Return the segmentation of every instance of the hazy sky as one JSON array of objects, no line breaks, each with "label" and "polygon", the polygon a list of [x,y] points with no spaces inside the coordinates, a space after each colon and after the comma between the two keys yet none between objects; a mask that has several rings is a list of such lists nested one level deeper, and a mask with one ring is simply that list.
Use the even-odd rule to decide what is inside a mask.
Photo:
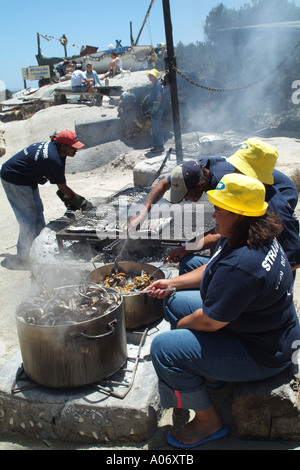
[{"label": "hazy sky", "polygon": [[[90,0],[86,2],[75,0],[52,0],[48,2],[43,2],[36,0],[13,0],[8,1],[0,0],[2,4],[1,13],[2,18],[0,32],[1,55],[0,76],[0,89],[4,87],[14,91],[23,88],[22,68],[38,65],[35,56],[37,52],[37,33],[58,38],[65,34],[69,43],[67,50],[69,56],[79,53],[82,45],[90,45],[98,47],[99,51],[106,48],[110,43],[115,44],[115,39],[122,40],[122,46],[130,45],[130,20],[133,26],[133,37],[136,38],[150,4],[150,0]],[[221,2],[217,0],[170,0],[174,46],[181,40],[184,44],[204,40],[203,28],[207,14]],[[165,41],[165,35],[162,0],[156,0],[147,23],[140,38],[139,44],[152,44],[156,46],[158,42]],[[41,46],[44,56],[64,56],[64,49],[58,40],[54,39],[48,42],[41,37]],[[223,4],[230,8],[237,8],[251,2],[246,0],[223,0]],[[27,81],[27,86],[36,86],[36,82]]]}]

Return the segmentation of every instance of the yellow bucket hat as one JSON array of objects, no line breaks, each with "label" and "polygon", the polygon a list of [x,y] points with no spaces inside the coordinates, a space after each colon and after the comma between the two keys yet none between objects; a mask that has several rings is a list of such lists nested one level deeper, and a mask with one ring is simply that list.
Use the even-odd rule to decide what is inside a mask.
[{"label": "yellow bucket hat", "polygon": [[228,158],[228,162],[230,163],[242,173],[257,179],[263,183],[272,185],[274,183],[273,172],[278,155],[277,150],[269,144],[262,141],[256,138],[250,138],[245,142],[235,154]]},{"label": "yellow bucket hat", "polygon": [[244,175],[232,173],[224,176],[218,184],[215,190],[211,190],[207,192],[208,199],[212,204],[228,211],[247,216],[254,217],[258,217],[264,215],[267,209],[268,205],[265,201],[265,187],[261,182],[254,178]]},{"label": "yellow bucket hat", "polygon": [[159,74],[158,70],[154,69],[153,69],[148,72],[147,73],[148,78],[150,74],[151,75],[155,76],[156,80],[157,78],[158,80]]}]

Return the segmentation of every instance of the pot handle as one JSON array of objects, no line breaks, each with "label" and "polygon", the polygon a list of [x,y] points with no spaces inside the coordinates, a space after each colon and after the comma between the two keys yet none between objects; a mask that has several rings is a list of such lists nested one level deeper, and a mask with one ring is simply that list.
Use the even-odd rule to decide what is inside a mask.
[{"label": "pot handle", "polygon": [[116,319],[107,325],[109,329],[110,330],[106,333],[100,335],[92,336],[82,332],[80,335],[81,336],[87,339],[92,340],[97,339],[101,339],[106,337],[111,336],[115,333],[115,326],[117,325],[117,321]]}]

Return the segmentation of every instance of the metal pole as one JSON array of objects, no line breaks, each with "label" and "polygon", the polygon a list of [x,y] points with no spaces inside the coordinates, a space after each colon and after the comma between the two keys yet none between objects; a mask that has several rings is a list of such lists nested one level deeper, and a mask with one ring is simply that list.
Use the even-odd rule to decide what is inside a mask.
[{"label": "metal pole", "polygon": [[169,0],[162,0],[163,4],[164,19],[165,27],[166,38],[167,52],[167,56],[166,61],[169,67],[169,82],[170,86],[171,98],[173,121],[175,140],[176,156],[178,165],[183,161],[182,145],[180,120],[179,107],[177,87],[177,80],[176,73],[172,66],[172,65],[176,66],[176,60],[174,55],[174,51],[172,30],[172,26],[170,10]]},{"label": "metal pole", "polygon": [[149,16],[150,11],[156,0],[152,0],[149,6],[145,17],[143,22],[142,27],[141,27],[135,42],[133,45],[137,45],[141,34],[145,25],[146,22]]}]

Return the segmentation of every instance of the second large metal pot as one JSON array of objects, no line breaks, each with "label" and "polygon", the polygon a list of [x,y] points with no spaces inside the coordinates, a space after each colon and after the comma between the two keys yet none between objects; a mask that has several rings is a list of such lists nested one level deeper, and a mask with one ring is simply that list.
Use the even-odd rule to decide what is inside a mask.
[{"label": "second large metal pot", "polygon": [[[131,329],[137,328],[151,324],[161,319],[164,313],[163,308],[163,301],[149,296],[146,294],[132,294],[123,296],[124,302],[124,308],[126,328]],[[142,271],[149,275],[157,269],[155,266],[149,264],[137,262],[119,262],[119,270],[125,273],[129,273],[132,275],[140,276]],[[110,275],[113,271],[114,267],[113,263],[98,268],[94,270],[88,275],[87,280],[97,283],[102,283],[106,276]],[[161,270],[155,271],[155,279],[161,279],[165,278],[165,273]]]}]

